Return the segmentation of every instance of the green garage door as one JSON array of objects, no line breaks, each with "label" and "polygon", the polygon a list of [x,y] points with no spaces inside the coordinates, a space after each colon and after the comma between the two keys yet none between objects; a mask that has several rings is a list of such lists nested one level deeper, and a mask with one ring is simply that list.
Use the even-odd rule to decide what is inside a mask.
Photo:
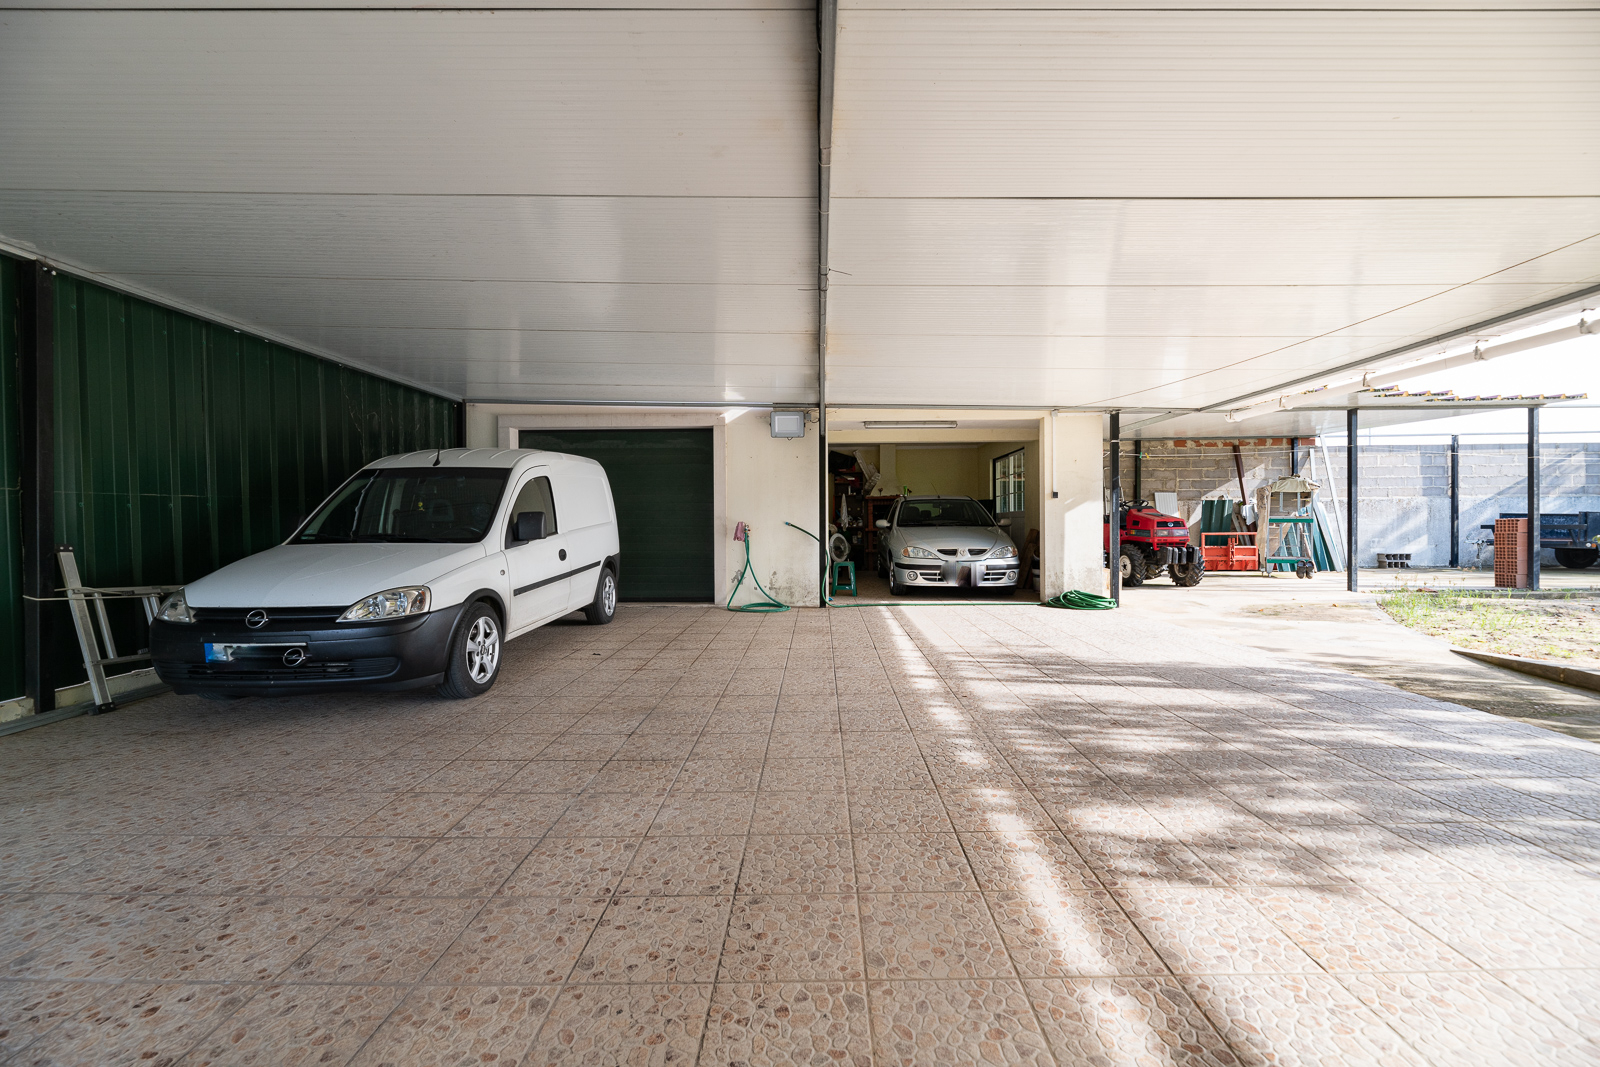
[{"label": "green garage door", "polygon": [[617,510],[621,556],[620,597],[627,600],[711,601],[714,597],[713,549],[714,543],[712,433],[710,429],[670,430],[520,431],[520,447],[561,452],[592,458],[601,463],[609,478]]}]

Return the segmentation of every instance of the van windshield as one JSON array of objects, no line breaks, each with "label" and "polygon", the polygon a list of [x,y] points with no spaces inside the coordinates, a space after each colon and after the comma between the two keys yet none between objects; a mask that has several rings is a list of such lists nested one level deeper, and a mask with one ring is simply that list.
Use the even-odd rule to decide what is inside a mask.
[{"label": "van windshield", "polygon": [[358,472],[305,525],[291,543],[401,542],[414,543],[469,543],[482,540],[494,518],[510,472],[504,468],[385,468]]},{"label": "van windshield", "polygon": [[994,521],[983,507],[974,500],[960,498],[907,501],[901,506],[896,525],[900,527],[989,527],[994,525]]}]

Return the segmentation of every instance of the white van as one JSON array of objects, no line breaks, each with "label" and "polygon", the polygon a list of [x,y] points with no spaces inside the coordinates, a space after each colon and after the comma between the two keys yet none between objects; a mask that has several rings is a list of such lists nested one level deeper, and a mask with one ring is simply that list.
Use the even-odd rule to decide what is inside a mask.
[{"label": "white van", "polygon": [[614,504],[606,474],[594,460],[558,453],[524,450],[451,449],[385,457],[356,472],[284,544],[228,565],[168,597],[152,625],[150,651],[158,675],[180,693],[243,695],[359,688],[400,689],[436,684],[445,696],[464,698],[487,692],[498,676],[504,642],[581,608],[591,624],[607,624],[616,612],[619,544]]}]

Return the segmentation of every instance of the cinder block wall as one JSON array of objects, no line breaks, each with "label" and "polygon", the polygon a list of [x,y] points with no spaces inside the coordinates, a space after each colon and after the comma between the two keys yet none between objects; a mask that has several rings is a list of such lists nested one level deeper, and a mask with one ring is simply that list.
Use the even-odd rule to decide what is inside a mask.
[{"label": "cinder block wall", "polygon": [[[1411,552],[1416,566],[1446,566],[1449,561],[1449,450],[1447,445],[1394,443],[1361,446],[1361,566],[1375,566],[1377,552]],[[1289,438],[1243,438],[1239,439],[1125,442],[1121,466],[1124,492],[1131,499],[1134,493],[1134,448],[1141,450],[1140,494],[1151,500],[1156,491],[1177,492],[1181,517],[1197,523],[1200,499],[1219,497],[1240,498],[1232,445],[1239,444],[1246,489],[1252,499],[1257,486],[1290,473]],[[1461,443],[1460,560],[1470,566],[1479,553],[1471,541],[1482,536],[1481,524],[1492,523],[1500,513],[1526,510],[1526,455],[1522,445]],[[1546,512],[1600,511],[1600,443],[1545,442],[1541,445],[1541,508]],[[1324,448],[1311,439],[1300,440],[1300,473],[1323,486],[1322,497],[1331,517],[1344,507],[1346,449],[1342,443]],[[1553,555],[1546,551],[1545,564],[1554,565]],[[1337,495],[1338,510],[1329,498]]]}]

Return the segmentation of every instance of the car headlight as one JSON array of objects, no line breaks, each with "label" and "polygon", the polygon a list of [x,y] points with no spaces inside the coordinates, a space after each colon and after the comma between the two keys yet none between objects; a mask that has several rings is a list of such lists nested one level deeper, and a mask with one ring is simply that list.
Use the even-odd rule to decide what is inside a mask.
[{"label": "car headlight", "polygon": [[342,614],[338,621],[367,621],[394,618],[426,612],[429,606],[430,591],[426,586],[391,589],[373,594],[355,603]]},{"label": "car headlight", "polygon": [[918,546],[913,545],[904,547],[901,552],[902,557],[917,558],[927,558],[934,559],[938,558],[937,553],[931,550]]},{"label": "car headlight", "polygon": [[1013,558],[1017,557],[1018,553],[1014,545],[1007,544],[995,547],[989,554],[989,558],[1000,559]]},{"label": "car headlight", "polygon": [[184,590],[180,590],[170,595],[165,599],[157,613],[157,618],[163,621],[177,623],[191,623],[195,621],[194,614],[186,601]]}]

